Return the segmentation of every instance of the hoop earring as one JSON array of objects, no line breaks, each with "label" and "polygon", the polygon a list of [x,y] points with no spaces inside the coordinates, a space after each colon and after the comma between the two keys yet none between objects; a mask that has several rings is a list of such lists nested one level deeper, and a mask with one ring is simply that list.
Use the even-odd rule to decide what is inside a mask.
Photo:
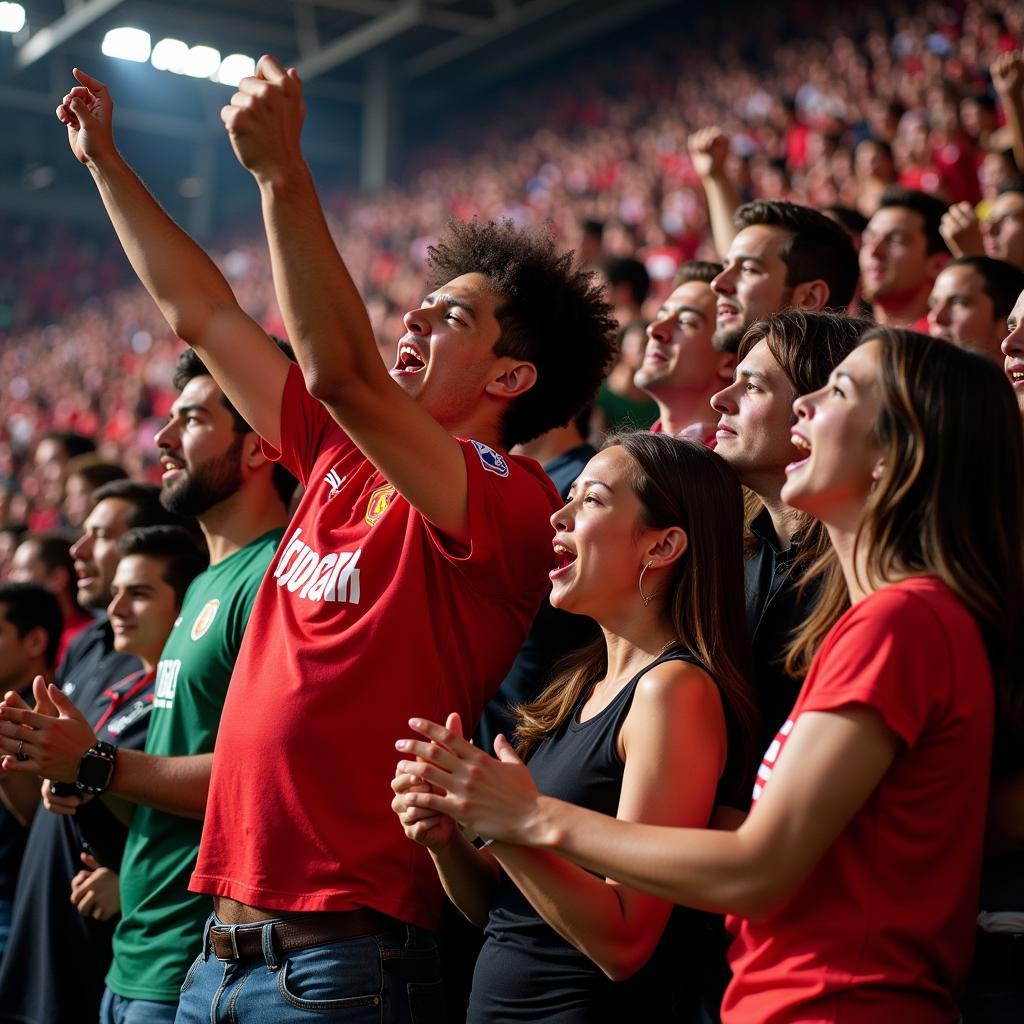
[{"label": "hoop earring", "polygon": [[645,595],[643,589],[642,584],[645,572],[654,564],[650,561],[642,568],[638,582],[638,587],[641,598],[645,607],[648,607],[653,595],[649,596]]}]

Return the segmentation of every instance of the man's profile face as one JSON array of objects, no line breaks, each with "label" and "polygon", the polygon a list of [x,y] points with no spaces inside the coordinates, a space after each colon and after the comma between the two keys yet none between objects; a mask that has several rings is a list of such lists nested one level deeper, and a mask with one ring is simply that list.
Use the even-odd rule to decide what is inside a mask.
[{"label": "man's profile face", "polygon": [[493,350],[502,332],[495,314],[503,302],[483,274],[470,272],[437,288],[426,297],[420,307],[405,314],[404,321],[406,332],[399,342],[395,364],[390,371],[392,378],[443,425],[461,423],[478,406],[484,387],[494,376],[496,357]]},{"label": "man's profile face", "polygon": [[1024,415],[1024,292],[1022,292],[1007,320],[1007,336],[1000,346],[1004,356],[1004,372],[1014,390],[1023,417]]},{"label": "man's profile face", "polygon": [[243,446],[250,433],[235,432],[233,416],[222,402],[222,391],[209,375],[200,375],[189,380],[172,406],[168,422],[155,436],[154,441],[161,449],[161,464],[164,470],[161,482],[161,502],[168,510],[184,516],[199,516],[236,493],[243,483]]},{"label": "man's profile face", "polygon": [[117,548],[117,541],[127,531],[129,521],[136,508],[134,504],[119,498],[105,498],[96,504],[85,521],[83,536],[70,548],[76,570],[79,602],[84,608],[104,609],[110,601],[111,586],[120,557]]},{"label": "man's profile face", "polygon": [[679,286],[665,299],[647,330],[647,342],[642,363],[634,378],[635,385],[655,396],[686,392],[706,391],[718,377],[725,356],[713,346],[712,340],[715,330],[717,297],[707,282],[689,281]]},{"label": "man's profile face", "polygon": [[112,584],[112,598],[107,610],[114,636],[114,646],[119,652],[136,655],[149,664],[155,664],[168,637],[180,609],[174,588],[163,579],[167,569],[167,559],[137,554],[125,556],[118,564]]},{"label": "man's profile face", "polygon": [[33,635],[37,630],[28,630],[24,636],[19,636],[18,630],[7,618],[8,607],[6,601],[0,601],[0,692],[5,692],[10,689],[20,690],[32,681],[31,674],[38,661],[38,655],[33,653]]},{"label": "man's profile face", "polygon": [[945,268],[937,277],[930,296],[928,317],[929,333],[1001,364],[1003,358],[999,346],[1006,333],[1006,320],[995,317],[993,302],[984,289],[984,280],[973,267],[958,265]]},{"label": "man's profile face", "polygon": [[886,207],[876,212],[863,232],[859,260],[863,296],[869,302],[893,296],[910,296],[923,289],[929,282],[933,274],[933,259],[929,256],[923,216],[915,211],[901,207]]},{"label": "man's profile face", "polygon": [[746,328],[758,320],[784,309],[792,295],[792,289],[786,285],[788,270],[778,253],[791,236],[785,229],[762,225],[755,225],[742,229],[733,239],[724,262],[724,269],[710,284],[717,297],[714,345],[718,350],[735,352]]}]

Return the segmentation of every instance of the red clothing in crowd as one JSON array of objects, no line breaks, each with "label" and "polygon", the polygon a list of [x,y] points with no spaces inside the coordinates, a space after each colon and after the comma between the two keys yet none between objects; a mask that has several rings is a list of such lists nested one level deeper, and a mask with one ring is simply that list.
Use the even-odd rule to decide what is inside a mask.
[{"label": "red clothing in crowd", "polygon": [[771,773],[800,714],[861,706],[874,710],[903,746],[879,785],[784,908],[757,922],[729,918],[728,925],[735,938],[729,954],[734,976],[723,1003],[724,1024],[781,1024],[785,1022],[842,1022],[846,1024],[944,1024],[959,1019],[955,998],[966,979],[972,952],[988,787],[994,711],[993,687],[985,648],[976,622],[942,582],[924,576],[889,586],[860,601],[842,617],[822,644],[791,715],[764,756],[753,796],[771,784]]},{"label": "red clothing in crowd", "polygon": [[474,441],[460,441],[468,472],[470,549],[457,551],[368,461],[320,404],[308,395],[299,369],[292,367],[282,405],[282,449],[263,448],[294,472],[307,489],[257,596],[229,688],[217,741],[206,820],[192,888],[255,906],[284,911],[346,910],[366,906],[427,929],[435,927],[442,894],[427,851],[407,839],[390,806],[397,739],[409,735],[408,719],[415,715],[441,720],[456,710],[470,732],[512,662],[547,589],[552,556],[549,517],[562,500],[534,461],[505,455]]}]

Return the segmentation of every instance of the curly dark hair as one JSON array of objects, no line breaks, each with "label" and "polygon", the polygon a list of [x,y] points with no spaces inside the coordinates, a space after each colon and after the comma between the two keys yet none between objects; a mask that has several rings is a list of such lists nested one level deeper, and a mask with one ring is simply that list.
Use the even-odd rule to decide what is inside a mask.
[{"label": "curly dark hair", "polygon": [[484,223],[476,219],[466,222],[450,221],[442,238],[428,250],[428,266],[431,288],[468,273],[482,273],[502,301],[494,313],[502,331],[494,347],[494,354],[528,361],[537,368],[537,380],[533,387],[510,403],[502,424],[503,441],[509,446],[530,440],[569,421],[591,400],[615,357],[617,325],[593,275],[574,266],[572,252],[559,253],[544,230],[521,230],[510,221]]}]

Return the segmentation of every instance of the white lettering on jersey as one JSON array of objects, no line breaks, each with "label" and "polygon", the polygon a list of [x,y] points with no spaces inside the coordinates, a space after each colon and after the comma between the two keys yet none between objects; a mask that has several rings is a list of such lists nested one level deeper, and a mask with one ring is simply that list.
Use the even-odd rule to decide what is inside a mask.
[{"label": "white lettering on jersey", "polygon": [[181,660],[163,660],[158,663],[155,682],[154,707],[168,709],[172,707],[176,690],[176,686],[181,667]]},{"label": "white lettering on jersey", "polygon": [[297,593],[300,598],[318,602],[338,602],[358,604],[360,600],[360,580],[357,565],[362,549],[351,552],[328,553],[323,555],[309,547],[301,538],[302,528],[297,528],[280,555],[274,574],[278,586],[285,587],[292,593]]},{"label": "white lettering on jersey", "polygon": [[151,706],[147,700],[136,700],[122,713],[114,717],[107,723],[106,730],[111,736],[118,738],[127,727],[150,712]]}]

